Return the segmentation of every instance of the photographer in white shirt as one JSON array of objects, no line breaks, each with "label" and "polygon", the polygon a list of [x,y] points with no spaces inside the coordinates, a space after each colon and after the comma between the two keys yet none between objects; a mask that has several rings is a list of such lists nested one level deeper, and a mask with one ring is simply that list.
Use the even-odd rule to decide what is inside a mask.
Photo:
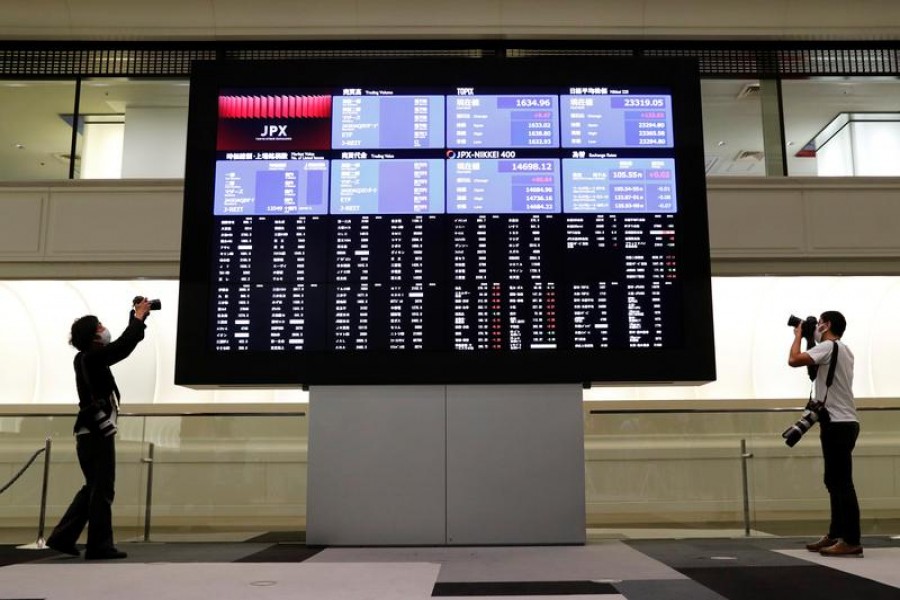
[{"label": "photographer in white shirt", "polygon": [[[824,482],[830,497],[831,518],[828,533],[817,541],[806,546],[808,550],[827,556],[862,556],[859,506],[852,475],[852,454],[860,430],[852,388],[854,367],[854,353],[840,340],[846,328],[846,319],[839,311],[827,311],[820,314],[815,333],[816,345],[801,353],[802,324],[795,327],[788,363],[792,367],[820,366],[815,381],[815,400],[825,404],[819,419],[821,444],[824,461]],[[836,346],[838,351],[833,382],[829,388],[826,384],[826,373]]]}]

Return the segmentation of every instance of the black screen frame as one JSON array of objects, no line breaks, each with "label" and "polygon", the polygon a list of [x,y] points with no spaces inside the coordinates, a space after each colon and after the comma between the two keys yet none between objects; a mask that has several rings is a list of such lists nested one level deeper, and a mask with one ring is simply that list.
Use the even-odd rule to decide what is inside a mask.
[{"label": "black screen frame", "polygon": [[[539,58],[429,58],[280,60],[274,61],[197,61],[192,66],[183,213],[175,384],[193,387],[422,384],[577,383],[582,385],[624,383],[704,383],[716,379],[712,311],[708,224],[698,64],[694,58],[543,57]],[[290,352],[216,351],[210,346],[210,272],[213,230],[212,199],[215,186],[215,157],[219,91],[236,88],[407,87],[449,86],[471,87],[562,86],[600,86],[665,87],[672,91],[678,205],[676,239],[679,255],[679,277],[682,288],[683,345],[671,348],[531,351],[490,351]]]}]

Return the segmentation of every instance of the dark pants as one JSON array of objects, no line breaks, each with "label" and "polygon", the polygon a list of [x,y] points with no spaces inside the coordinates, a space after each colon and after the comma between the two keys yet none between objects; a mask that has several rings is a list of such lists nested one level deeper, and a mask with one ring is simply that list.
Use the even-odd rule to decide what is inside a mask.
[{"label": "dark pants", "polygon": [[53,531],[49,539],[59,546],[74,546],[87,523],[88,526],[87,550],[93,552],[106,550],[114,547],[111,514],[111,510],[115,492],[115,436],[105,437],[92,433],[76,436],[76,446],[79,463],[85,478],[85,485],[77,492],[65,514]]},{"label": "dark pants", "polygon": [[852,476],[852,453],[859,434],[859,422],[831,422],[822,424],[820,437],[824,460],[824,482],[830,496],[831,520],[828,536],[832,538],[842,538],[847,544],[856,545],[860,544],[860,511]]}]

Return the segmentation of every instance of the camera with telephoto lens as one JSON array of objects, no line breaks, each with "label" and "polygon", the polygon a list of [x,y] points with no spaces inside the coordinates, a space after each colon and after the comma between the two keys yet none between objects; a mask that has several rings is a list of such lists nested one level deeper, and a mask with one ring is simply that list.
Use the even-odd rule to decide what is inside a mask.
[{"label": "camera with telephoto lens", "polygon": [[814,335],[818,324],[818,319],[813,316],[809,316],[804,320],[791,314],[787,323],[789,327],[796,328],[799,324],[801,327],[801,334],[807,343],[807,350],[815,345]]},{"label": "camera with telephoto lens", "polygon": [[[153,300],[147,299],[150,304],[149,308],[152,312],[152,310],[161,310],[161,301],[158,299],[151,299]],[[136,296],[133,300],[133,306],[144,300],[144,297],[140,296]]]},{"label": "camera with telephoto lens", "polygon": [[785,440],[786,445],[790,447],[794,447],[808,430],[820,420],[825,410],[823,403],[810,400],[807,404],[800,418],[783,432],[782,436]]},{"label": "camera with telephoto lens", "polygon": [[[811,427],[823,417],[827,420],[827,414],[824,404],[810,399],[799,419],[781,434],[788,447],[793,447]],[[804,321],[794,315],[790,315],[787,323],[791,328],[801,327],[801,336],[806,342],[806,351],[816,345],[815,332],[818,325],[818,318],[809,315]],[[819,365],[809,365],[807,369],[810,380],[815,381]]]},{"label": "camera with telephoto lens", "polygon": [[[787,323],[789,327],[796,328],[799,324],[801,327],[801,336],[806,342],[806,349],[807,351],[816,345],[815,336],[815,332],[818,326],[818,319],[813,316],[808,316],[804,321],[794,315],[790,315]],[[814,381],[817,375],[818,365],[811,365],[806,367],[810,381]]]}]

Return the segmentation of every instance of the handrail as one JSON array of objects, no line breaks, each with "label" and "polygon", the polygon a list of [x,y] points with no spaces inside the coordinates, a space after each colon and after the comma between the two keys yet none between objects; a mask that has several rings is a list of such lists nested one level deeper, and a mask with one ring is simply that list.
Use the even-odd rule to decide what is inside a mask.
[{"label": "handrail", "polygon": [[[619,408],[607,409],[591,409],[588,414],[645,414],[649,413],[658,414],[698,414],[719,413],[732,414],[755,413],[769,413],[800,412],[804,410],[804,406],[798,405],[797,407],[759,408],[736,408],[732,409],[716,408],[689,408],[667,409],[662,408],[628,409]],[[898,407],[882,407],[857,407],[857,412],[882,411],[900,411]]]},{"label": "handrail", "polygon": [[[618,414],[725,414],[802,412],[805,405],[749,407],[744,406],[722,407],[723,402],[717,402],[715,406],[706,407],[700,406],[665,406],[669,401],[586,401],[585,406],[589,415]],[[168,406],[155,408],[150,405],[144,405],[139,408],[129,410],[128,405],[124,406],[118,416],[125,417],[308,417],[308,404],[304,404],[296,409],[290,407],[278,408],[262,406],[259,410],[250,408],[245,405],[235,410],[230,410],[219,407],[208,409],[180,409]],[[76,409],[69,405],[0,405],[0,417],[18,418],[23,417],[74,417]],[[881,412],[900,411],[900,405],[866,405],[866,403],[857,403],[857,412]],[[606,403],[610,404],[610,408],[602,407]],[[648,403],[659,407],[647,407]],[[680,401],[670,402],[677,405]],[[634,403],[634,408],[628,405]]]},{"label": "handrail", "polygon": [[230,417],[234,416],[241,417],[280,417],[289,416],[302,417],[306,416],[306,412],[258,412],[250,411],[234,412],[200,411],[178,412],[148,412],[136,411],[132,412],[124,411],[117,414],[121,417],[214,417],[225,416]]},{"label": "handrail", "polygon": [[[226,406],[204,407],[197,405],[178,405],[174,406],[145,404],[134,405],[125,404],[121,408],[118,416],[135,417],[175,417],[190,416],[207,417],[248,416],[259,417],[272,416],[276,417],[307,416],[308,404],[297,406],[262,405],[258,408],[244,404],[231,408]],[[0,417],[49,417],[53,416],[74,417],[77,412],[77,404],[45,404],[41,405],[7,404],[0,403]]]},{"label": "handrail", "polygon": [[[309,403],[297,401],[271,402],[157,402],[141,402],[133,398],[121,404],[120,414],[131,414],[139,416],[179,416],[183,414],[209,415],[214,416],[234,414],[271,414],[280,416],[293,414],[304,413],[309,410]],[[77,402],[66,400],[60,402],[48,403],[21,403],[0,401],[0,416],[16,416],[27,413],[32,416],[46,416],[52,415],[67,416],[77,413]]]}]

